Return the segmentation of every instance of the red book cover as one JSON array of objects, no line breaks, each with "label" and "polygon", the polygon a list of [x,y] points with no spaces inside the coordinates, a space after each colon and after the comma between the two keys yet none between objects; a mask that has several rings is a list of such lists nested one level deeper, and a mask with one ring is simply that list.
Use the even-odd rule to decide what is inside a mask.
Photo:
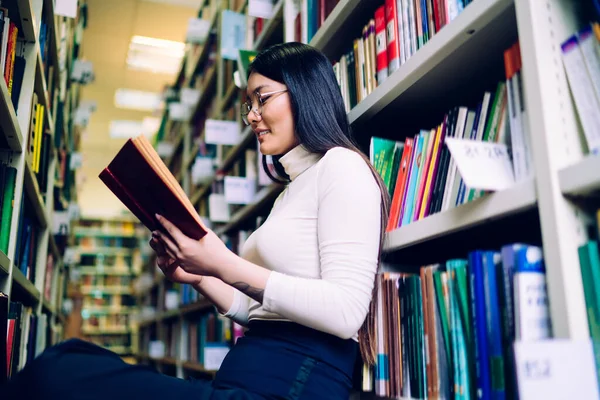
[{"label": "red book cover", "polygon": [[376,10],[375,15],[376,52],[376,60],[377,80],[379,86],[384,82],[388,75],[388,62],[386,38],[386,30],[385,7],[382,5]]},{"label": "red book cover", "polygon": [[386,30],[387,36],[386,41],[387,47],[388,69],[388,73],[391,74],[400,67],[400,38],[398,29],[398,17],[397,0],[385,0],[385,20],[387,25]]},{"label": "red book cover", "polygon": [[401,208],[408,174],[409,165],[411,158],[413,148],[414,140],[413,138],[407,138],[405,141],[403,153],[398,170],[398,176],[396,180],[396,184],[390,210],[386,231],[389,232],[397,228],[401,212]]}]

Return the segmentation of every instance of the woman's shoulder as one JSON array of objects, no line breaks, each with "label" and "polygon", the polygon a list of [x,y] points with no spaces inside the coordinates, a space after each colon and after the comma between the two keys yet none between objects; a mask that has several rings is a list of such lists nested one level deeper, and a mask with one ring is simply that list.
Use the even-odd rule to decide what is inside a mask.
[{"label": "woman's shoulder", "polygon": [[334,147],[326,152],[319,163],[321,164],[319,174],[323,178],[329,178],[338,179],[344,177],[347,179],[351,179],[356,182],[363,181],[375,183],[376,182],[367,159],[357,152],[351,149],[340,147]]},{"label": "woman's shoulder", "polygon": [[368,170],[369,168],[366,162],[368,162],[362,157],[363,156],[354,150],[342,147],[334,147],[327,151],[322,158],[321,162],[329,167],[333,167],[337,166],[339,167],[354,166],[363,166]]}]

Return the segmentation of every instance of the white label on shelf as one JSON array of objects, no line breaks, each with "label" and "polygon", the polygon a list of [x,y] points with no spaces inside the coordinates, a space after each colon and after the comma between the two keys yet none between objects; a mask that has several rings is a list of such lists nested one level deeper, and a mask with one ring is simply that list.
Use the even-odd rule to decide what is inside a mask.
[{"label": "white label on shelf", "polygon": [[256,180],[248,178],[235,176],[225,176],[224,183],[225,201],[229,204],[248,204],[253,202],[256,194]]},{"label": "white label on shelf", "polygon": [[78,6],[78,0],[56,0],[55,7],[55,14],[60,15],[71,18],[76,18],[77,14]]},{"label": "white label on shelf", "polygon": [[174,144],[170,142],[166,141],[162,141],[158,143],[157,148],[157,152],[159,156],[163,158],[167,158],[171,156],[173,154],[174,150]]},{"label": "white label on shelf", "polygon": [[203,364],[205,369],[211,371],[219,369],[225,357],[229,351],[229,346],[222,344],[207,344],[204,350],[204,357]]},{"label": "white label on shelf", "polygon": [[70,222],[69,215],[67,211],[54,211],[53,216],[53,235],[60,235],[65,236],[69,235],[70,226]]},{"label": "white label on shelf", "polygon": [[211,21],[198,18],[191,18],[188,23],[188,27],[186,35],[186,42],[191,43],[203,44],[206,40],[208,36],[210,28],[210,23]]},{"label": "white label on shelf", "polygon": [[78,152],[74,152],[71,154],[70,161],[70,170],[75,170],[81,168],[83,163],[83,157],[82,153]]},{"label": "white label on shelf", "polygon": [[211,193],[208,198],[209,208],[209,219],[214,222],[228,222],[230,219],[230,212],[228,204],[225,200],[225,196],[222,194]]},{"label": "white label on shelf", "polygon": [[80,207],[77,203],[73,202],[70,202],[68,208],[68,212],[69,218],[72,222],[72,220],[76,220],[80,218]]},{"label": "white label on shelf", "polygon": [[206,183],[210,181],[214,175],[214,169],[213,167],[214,161],[212,158],[204,157],[197,157],[191,169],[191,180],[194,185],[198,185],[202,183]]},{"label": "white label on shelf", "polygon": [[196,89],[188,88],[183,88],[181,91],[181,103],[193,107],[198,103],[201,93],[201,91]]},{"label": "white label on shelf", "polygon": [[248,7],[248,15],[254,17],[268,19],[272,18],[273,14],[274,5],[272,0],[249,0]]},{"label": "white label on shelf", "polygon": [[595,399],[599,398],[592,342],[588,340],[575,340],[553,339],[542,341],[517,341],[514,346],[519,394],[520,400],[557,399]]},{"label": "white label on shelf", "polygon": [[237,145],[240,141],[241,131],[239,123],[236,121],[226,121],[211,119],[207,119],[205,126],[205,142],[209,144]]},{"label": "white label on shelf", "polygon": [[453,159],[467,188],[474,189],[495,191],[507,189],[515,183],[514,175],[511,161],[505,144],[477,141],[465,139],[447,138],[446,143],[449,149]]}]

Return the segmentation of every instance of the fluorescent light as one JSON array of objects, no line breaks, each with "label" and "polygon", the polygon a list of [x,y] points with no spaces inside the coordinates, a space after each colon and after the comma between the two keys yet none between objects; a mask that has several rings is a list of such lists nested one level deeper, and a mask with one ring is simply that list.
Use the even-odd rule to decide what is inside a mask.
[{"label": "fluorescent light", "polygon": [[175,74],[178,72],[185,52],[185,43],[155,38],[140,36],[133,36],[129,46],[129,50],[127,58],[127,64],[130,69],[149,71],[156,73]]},{"label": "fluorescent light", "polygon": [[189,7],[197,9],[200,7],[201,0],[143,0],[143,1],[156,3],[160,3],[177,6]]},{"label": "fluorescent light", "polygon": [[115,120],[111,121],[109,130],[111,138],[125,139],[139,136],[141,133],[148,137],[154,136],[157,132],[160,126],[160,119],[153,117],[145,117],[144,119],[139,121],[133,120]]},{"label": "fluorescent light", "polygon": [[142,91],[130,89],[117,89],[115,93],[115,107],[144,111],[155,111],[160,107],[162,98],[160,93]]}]

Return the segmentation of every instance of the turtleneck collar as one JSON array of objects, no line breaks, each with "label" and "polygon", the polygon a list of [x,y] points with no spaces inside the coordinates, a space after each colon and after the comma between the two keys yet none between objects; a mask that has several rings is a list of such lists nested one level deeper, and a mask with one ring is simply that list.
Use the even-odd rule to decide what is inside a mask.
[{"label": "turtleneck collar", "polygon": [[318,162],[321,157],[319,154],[309,152],[303,145],[297,145],[280,158],[279,161],[281,163],[290,179],[293,181],[306,170]]}]

